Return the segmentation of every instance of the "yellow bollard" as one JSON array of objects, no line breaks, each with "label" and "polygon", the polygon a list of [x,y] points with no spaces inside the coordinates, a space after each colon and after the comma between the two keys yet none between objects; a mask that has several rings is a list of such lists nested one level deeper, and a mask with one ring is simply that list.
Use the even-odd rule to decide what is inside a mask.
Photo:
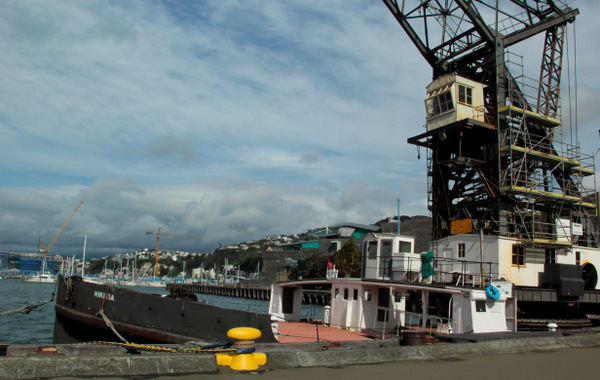
[{"label": "yellow bollard", "polygon": [[254,340],[261,336],[260,330],[254,328],[244,327],[240,327],[229,330],[227,334],[230,338],[237,339],[233,346],[237,350],[233,355],[225,354],[216,354],[217,365],[228,366],[234,370],[243,370],[247,371],[259,369],[258,365],[266,365],[266,355],[263,353],[255,353]]}]

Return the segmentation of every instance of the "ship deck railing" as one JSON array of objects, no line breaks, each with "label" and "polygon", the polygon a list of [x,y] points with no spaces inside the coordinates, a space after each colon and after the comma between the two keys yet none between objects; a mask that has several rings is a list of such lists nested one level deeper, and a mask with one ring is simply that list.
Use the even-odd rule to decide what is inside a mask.
[{"label": "ship deck railing", "polygon": [[[380,334],[384,339],[386,334],[394,334],[399,338],[403,330],[418,330],[425,331],[429,333],[448,334],[452,334],[453,319],[436,315],[426,315],[422,313],[413,312],[402,310],[394,309],[387,307],[375,307],[374,321],[370,330]],[[384,316],[383,321],[377,320],[382,311]],[[394,326],[390,329],[387,322],[391,322]],[[377,328],[377,324],[383,322],[383,326]],[[388,318],[389,315],[393,318]]]}]

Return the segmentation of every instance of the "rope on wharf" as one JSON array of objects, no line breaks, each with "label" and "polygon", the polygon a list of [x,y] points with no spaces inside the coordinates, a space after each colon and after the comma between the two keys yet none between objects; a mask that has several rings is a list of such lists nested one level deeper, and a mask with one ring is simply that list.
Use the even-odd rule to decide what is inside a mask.
[{"label": "rope on wharf", "polygon": [[204,353],[227,352],[235,352],[237,349],[228,348],[234,343],[230,342],[197,347],[177,347],[175,348],[151,345],[131,343],[126,343],[103,341],[93,341],[91,342],[80,343],[80,345],[102,345],[117,346],[125,348],[129,350],[140,350],[158,352],[183,353]]}]

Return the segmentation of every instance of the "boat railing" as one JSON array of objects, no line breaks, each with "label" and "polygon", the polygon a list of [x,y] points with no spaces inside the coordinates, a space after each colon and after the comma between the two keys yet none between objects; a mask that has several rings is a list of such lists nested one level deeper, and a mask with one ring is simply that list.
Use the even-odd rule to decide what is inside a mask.
[{"label": "boat railing", "polygon": [[402,330],[420,330],[434,332],[442,334],[452,334],[453,319],[436,315],[425,315],[422,313],[412,312],[394,309],[387,307],[376,307],[371,331],[381,334],[384,340],[386,335],[391,331],[389,328],[388,323],[395,325],[395,336],[400,337]]},{"label": "boat railing", "polygon": [[[486,262],[440,257],[434,257],[432,264],[434,271],[432,282],[437,283],[451,284],[455,286],[472,287],[476,287],[489,282],[491,279],[499,277],[498,270],[498,264],[493,262]],[[371,270],[375,269],[377,272],[376,278],[384,280],[392,280],[410,282],[418,282],[422,281],[421,273],[422,267],[421,258],[407,256],[395,257],[397,256],[382,257],[377,268],[368,266],[364,267]]]},{"label": "boat railing", "polygon": [[485,283],[489,283],[492,278],[498,278],[498,264],[491,262],[484,262],[464,260],[450,258],[436,257],[433,263],[435,273],[433,282],[451,284],[455,286],[479,286]]}]

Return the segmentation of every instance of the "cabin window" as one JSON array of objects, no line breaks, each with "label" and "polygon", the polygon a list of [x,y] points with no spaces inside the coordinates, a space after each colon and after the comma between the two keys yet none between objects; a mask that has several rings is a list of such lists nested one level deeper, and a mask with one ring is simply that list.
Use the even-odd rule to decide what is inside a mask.
[{"label": "cabin window", "polygon": [[577,265],[581,265],[581,252],[577,251],[575,253],[575,264]]},{"label": "cabin window", "polygon": [[353,292],[353,300],[358,300],[358,289],[354,289]]},{"label": "cabin window", "polygon": [[459,93],[459,97],[458,102],[463,103],[471,105],[473,104],[472,95],[473,89],[464,85],[460,84],[458,85]]},{"label": "cabin window", "polygon": [[392,253],[392,240],[384,240],[383,242],[382,240],[381,255],[383,257],[391,257]]},{"label": "cabin window", "polygon": [[408,252],[408,253],[412,252],[412,243],[410,242],[400,241],[399,244],[399,252]]},{"label": "cabin window", "polygon": [[524,266],[525,264],[525,250],[523,246],[519,245],[513,245],[512,252],[512,264],[516,266]]},{"label": "cabin window", "polygon": [[364,301],[370,302],[372,299],[372,291],[370,290],[365,290],[364,293],[363,298],[364,296]]},{"label": "cabin window", "polygon": [[402,302],[402,292],[394,292],[394,302],[398,303]]},{"label": "cabin window", "polygon": [[369,241],[365,243],[366,247],[366,251],[368,252],[368,259],[376,259],[377,257],[377,241]]},{"label": "cabin window", "polygon": [[556,250],[554,249],[546,249],[545,252],[545,263],[549,264],[553,264],[556,263]]},{"label": "cabin window", "polygon": [[486,301],[476,301],[475,304],[476,308],[476,312],[486,312]]},{"label": "cabin window", "polygon": [[344,291],[344,300],[348,300],[349,293],[349,289],[345,288]]},{"label": "cabin window", "polygon": [[454,108],[451,92],[447,90],[446,92],[431,98],[426,101],[426,106],[429,118],[450,110],[453,110]]},{"label": "cabin window", "polygon": [[339,292],[340,294],[339,288],[335,288],[335,297],[333,298],[338,299],[339,299]]},{"label": "cabin window", "polygon": [[466,250],[465,243],[459,243],[457,248],[458,254],[458,258],[464,258]]}]

